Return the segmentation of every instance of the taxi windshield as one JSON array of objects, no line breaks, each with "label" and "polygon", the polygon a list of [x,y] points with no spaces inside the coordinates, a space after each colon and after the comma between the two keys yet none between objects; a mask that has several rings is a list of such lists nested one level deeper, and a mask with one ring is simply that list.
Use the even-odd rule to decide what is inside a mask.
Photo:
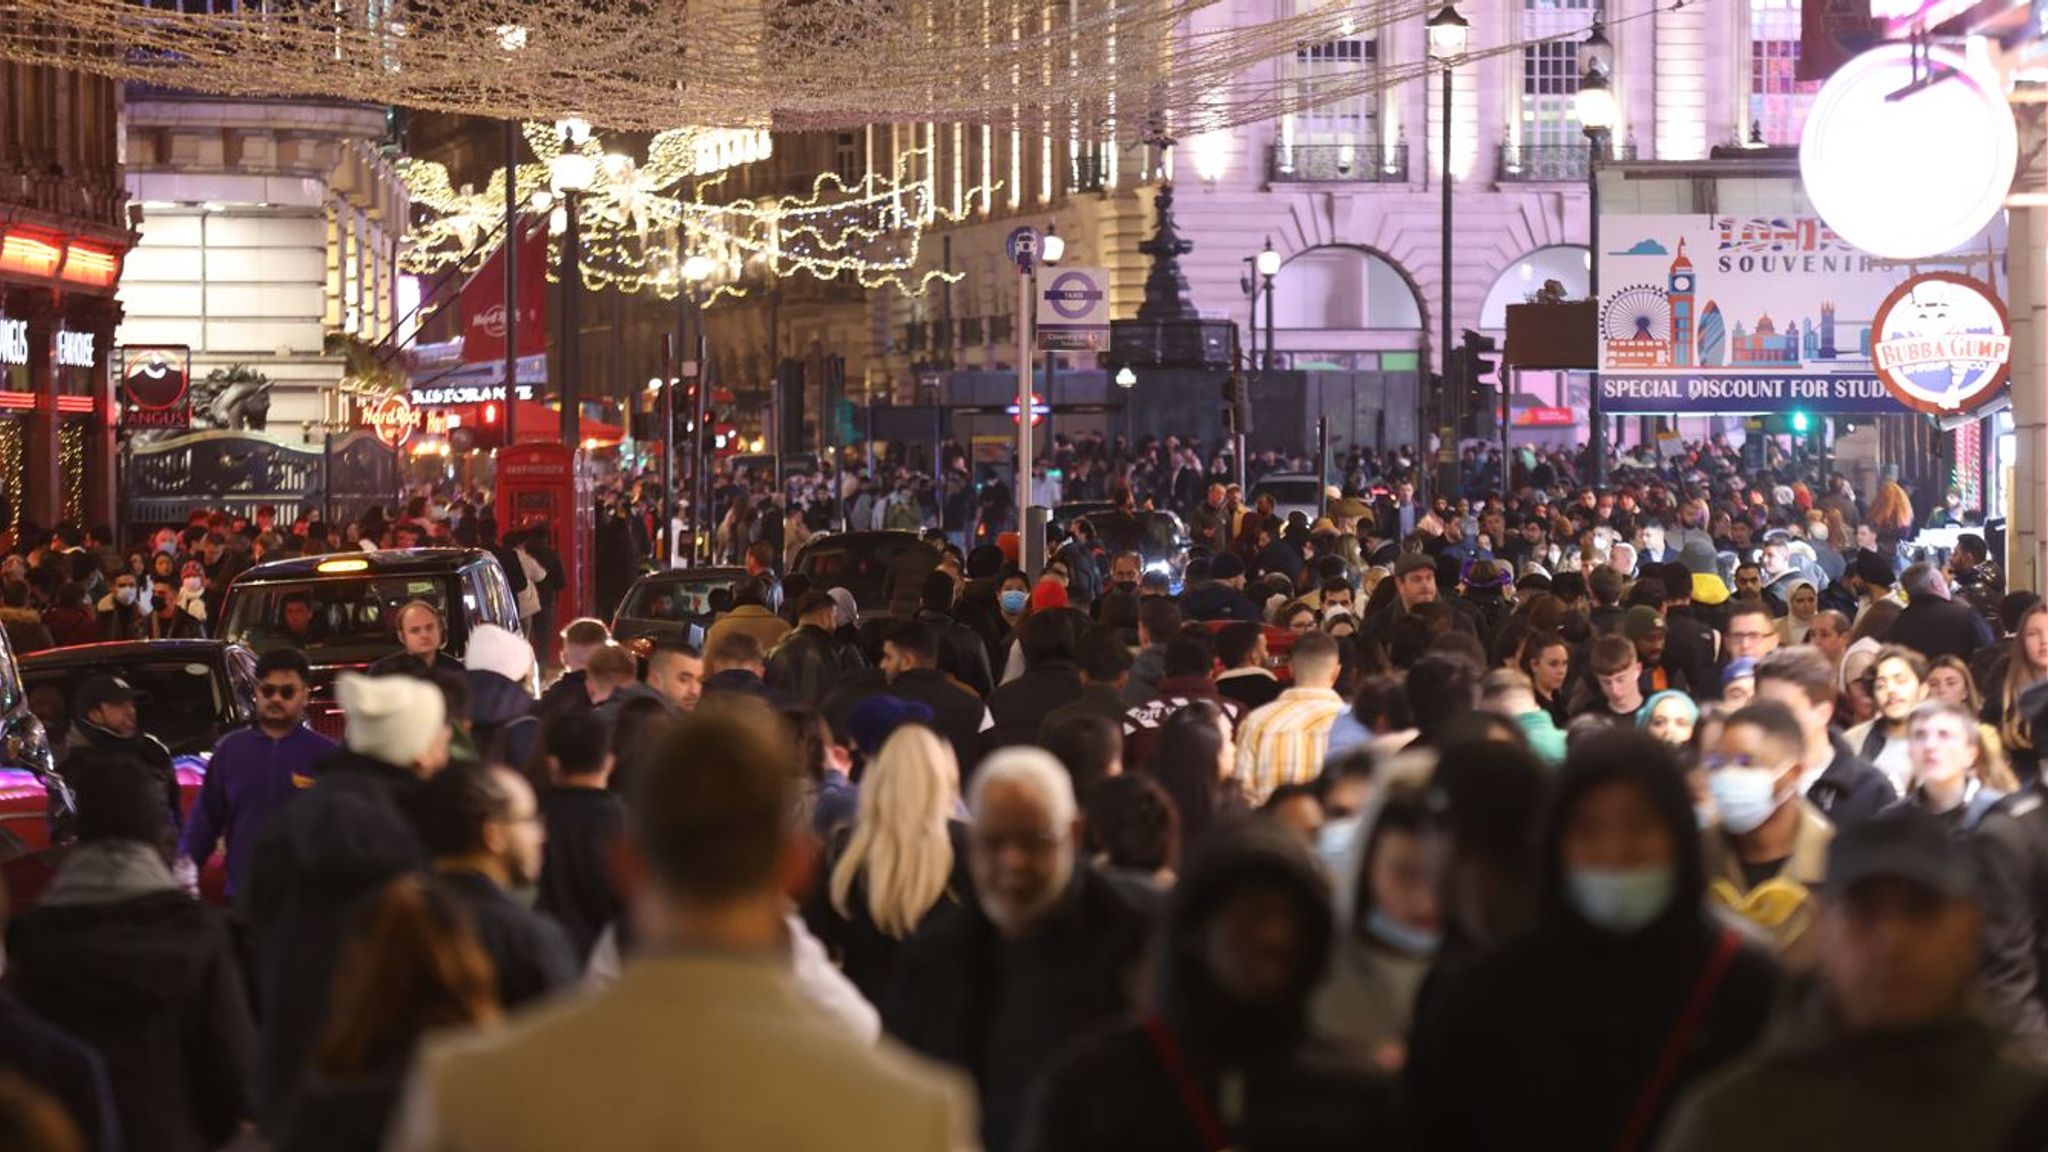
[{"label": "taxi windshield", "polygon": [[[261,652],[288,646],[301,650],[315,666],[366,663],[401,650],[396,628],[398,609],[416,599],[434,605],[445,621],[463,619],[455,573],[404,576],[354,576],[236,586],[221,637]],[[458,637],[444,636],[443,648],[456,650]]]}]

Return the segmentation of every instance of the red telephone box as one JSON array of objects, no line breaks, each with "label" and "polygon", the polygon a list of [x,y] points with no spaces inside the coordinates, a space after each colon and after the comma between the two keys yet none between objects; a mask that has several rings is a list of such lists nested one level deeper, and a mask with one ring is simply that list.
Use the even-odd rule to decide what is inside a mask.
[{"label": "red telephone box", "polygon": [[[591,479],[580,451],[554,442],[527,442],[500,449],[496,457],[498,520],[506,531],[545,528],[565,570],[566,584],[554,606],[554,624],[557,631],[569,621],[588,614],[594,590],[592,526],[595,522]],[[556,637],[536,638],[550,651],[556,644]],[[545,661],[549,652],[539,653]]]}]

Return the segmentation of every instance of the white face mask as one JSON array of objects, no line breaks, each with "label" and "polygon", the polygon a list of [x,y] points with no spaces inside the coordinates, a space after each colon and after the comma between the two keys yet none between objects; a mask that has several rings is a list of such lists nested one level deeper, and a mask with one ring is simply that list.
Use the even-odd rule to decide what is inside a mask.
[{"label": "white face mask", "polygon": [[203,579],[199,577],[188,577],[183,582],[183,587],[186,592],[193,594],[199,594],[203,589]]},{"label": "white face mask", "polygon": [[1713,770],[1709,778],[1709,789],[1723,828],[1738,835],[1752,832],[1770,819],[1789,797],[1777,796],[1777,773],[1768,768],[1754,767],[1730,767]]},{"label": "white face mask", "polygon": [[1673,869],[1668,866],[1633,869],[1575,869],[1567,872],[1567,896],[1574,907],[1590,924],[1617,935],[1631,935],[1641,930],[1662,915],[1671,902],[1674,885]]},{"label": "white face mask", "polygon": [[131,605],[136,601],[137,591],[134,587],[119,587],[114,590],[113,595],[116,602],[122,605]]}]

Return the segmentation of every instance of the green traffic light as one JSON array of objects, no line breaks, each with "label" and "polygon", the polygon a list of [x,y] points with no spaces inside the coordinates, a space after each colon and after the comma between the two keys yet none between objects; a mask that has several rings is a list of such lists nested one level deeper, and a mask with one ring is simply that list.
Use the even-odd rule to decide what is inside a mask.
[{"label": "green traffic light", "polygon": [[1792,428],[1797,433],[1803,434],[1808,432],[1810,428],[1810,419],[1808,414],[1803,412],[1795,412],[1792,416]]}]

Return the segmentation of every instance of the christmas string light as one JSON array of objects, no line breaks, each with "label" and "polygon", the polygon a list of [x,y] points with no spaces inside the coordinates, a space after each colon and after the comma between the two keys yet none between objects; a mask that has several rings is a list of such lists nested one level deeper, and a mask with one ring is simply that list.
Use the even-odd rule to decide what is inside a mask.
[{"label": "christmas string light", "polygon": [[[1301,86],[1276,80],[1266,66],[1311,46],[1419,21],[1438,0],[1298,0],[1272,20],[1225,20],[1218,0],[763,0],[734,5],[681,0],[592,3],[582,0],[438,0],[429,19],[413,21],[414,6],[367,0],[0,0],[0,59],[78,69],[152,84],[226,94],[321,96],[512,119],[549,121],[571,113],[608,127],[659,130],[687,123],[735,130],[849,128],[874,122],[990,125],[1059,136],[1080,132],[1131,143],[1260,121],[1400,83],[1421,65],[1362,70]],[[1466,61],[1522,50],[1527,40],[1471,51]]]},{"label": "christmas string light", "polygon": [[[719,200],[727,172],[692,180],[707,163],[723,167],[760,158],[773,146],[764,139],[680,130],[656,136],[644,164],[620,153],[605,153],[594,136],[577,145],[595,173],[589,190],[578,194],[584,282],[588,288],[648,292],[670,299],[687,287],[674,264],[678,251],[705,255],[718,271],[704,289],[711,299],[745,294],[740,284],[752,264],[770,276],[811,275],[825,280],[849,274],[866,289],[893,288],[915,296],[934,281],[958,280],[960,274],[919,267],[924,229],[935,222],[957,220],[961,215],[939,209],[929,179],[917,176],[925,155],[914,150],[898,156],[892,177],[869,174],[850,184],[832,172],[816,176],[809,194]],[[483,190],[454,187],[443,165],[406,159],[397,166],[418,214],[401,266],[414,273],[436,273],[458,263],[473,267],[486,255],[480,243],[502,220],[505,171],[496,170]],[[548,186],[549,165],[562,154],[563,142],[552,126],[527,124],[521,129],[539,161],[514,168],[516,199],[552,214],[556,198]],[[551,244],[550,276],[559,255]],[[978,188],[962,205],[984,197]]]}]

